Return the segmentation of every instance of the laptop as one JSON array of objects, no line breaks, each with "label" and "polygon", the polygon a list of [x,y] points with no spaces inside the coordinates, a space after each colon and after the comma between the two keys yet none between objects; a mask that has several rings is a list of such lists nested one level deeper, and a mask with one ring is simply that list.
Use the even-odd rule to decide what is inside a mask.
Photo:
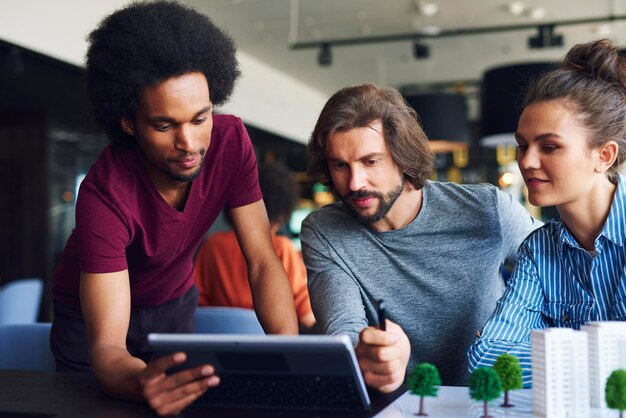
[{"label": "laptop", "polygon": [[371,404],[350,339],[346,336],[284,336],[272,335],[268,336],[201,334],[149,334],[148,341],[157,357],[178,351],[186,351],[188,360],[180,369],[202,364],[212,364],[221,380],[217,387],[209,389],[195,401],[196,405],[218,407],[369,411]]}]

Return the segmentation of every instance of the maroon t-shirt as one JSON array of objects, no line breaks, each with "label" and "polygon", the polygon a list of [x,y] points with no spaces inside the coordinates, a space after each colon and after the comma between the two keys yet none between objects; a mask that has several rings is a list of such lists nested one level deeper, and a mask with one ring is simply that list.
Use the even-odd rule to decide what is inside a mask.
[{"label": "maroon t-shirt", "polygon": [[185,293],[194,284],[192,258],[199,243],[224,206],[231,208],[247,205],[261,199],[255,155],[248,135],[240,119],[229,115],[213,115],[212,137],[200,175],[193,181],[183,213],[178,211],[167,204],[147,175],[135,149],[105,147],[81,184],[76,207],[76,226],[69,238],[54,278],[53,293],[55,300],[79,309],[79,279],[81,270],[88,273],[106,273],[129,269],[132,307],[150,307],[169,301]]}]

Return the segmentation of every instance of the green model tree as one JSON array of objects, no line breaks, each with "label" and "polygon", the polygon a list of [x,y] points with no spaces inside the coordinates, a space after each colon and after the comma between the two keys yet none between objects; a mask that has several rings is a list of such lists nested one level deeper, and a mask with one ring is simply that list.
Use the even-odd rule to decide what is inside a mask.
[{"label": "green model tree", "polygon": [[501,383],[497,373],[491,368],[483,367],[479,367],[470,375],[469,382],[469,387],[470,397],[475,400],[484,401],[484,413],[483,418],[491,418],[488,414],[488,401],[496,399],[500,396],[502,389]]},{"label": "green model tree", "polygon": [[440,377],[437,368],[433,365],[429,363],[420,363],[413,367],[408,377],[407,383],[410,393],[420,396],[420,407],[418,416],[428,416],[424,411],[424,396],[435,397],[438,390],[437,386],[441,385]]},{"label": "green model tree", "polygon": [[626,411],[626,370],[619,369],[613,371],[607,380],[605,391],[605,398],[608,407],[612,409],[618,409],[620,412],[618,417],[622,418],[624,409]]},{"label": "green model tree", "polygon": [[509,403],[509,391],[522,388],[522,369],[517,358],[515,356],[505,353],[498,357],[493,366],[494,371],[497,373],[500,379],[504,393],[504,403],[500,406],[505,407],[512,407],[513,405]]}]

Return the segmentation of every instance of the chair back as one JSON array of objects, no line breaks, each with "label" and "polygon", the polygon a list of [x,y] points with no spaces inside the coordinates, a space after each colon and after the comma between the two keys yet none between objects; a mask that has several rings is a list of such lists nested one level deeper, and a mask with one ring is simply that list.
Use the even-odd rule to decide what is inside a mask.
[{"label": "chair back", "polygon": [[43,280],[39,278],[30,278],[11,281],[0,287],[0,325],[13,324],[36,323],[39,312],[43,290]]},{"label": "chair back", "polygon": [[227,334],[242,334],[263,335],[265,334],[257,318],[254,310],[241,308],[229,307],[197,307],[195,313],[195,324],[194,333]]},{"label": "chair back", "polygon": [[55,371],[55,360],[50,348],[50,337],[51,323],[34,323],[32,324],[20,324],[0,325],[0,369]]}]

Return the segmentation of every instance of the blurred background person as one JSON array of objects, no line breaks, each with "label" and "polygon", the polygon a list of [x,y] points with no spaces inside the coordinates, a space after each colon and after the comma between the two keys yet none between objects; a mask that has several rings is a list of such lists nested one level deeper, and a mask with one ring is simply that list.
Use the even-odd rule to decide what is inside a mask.
[{"label": "blurred background person", "polygon": [[[273,246],[287,273],[293,294],[299,322],[302,330],[309,330],[316,322],[311,308],[307,286],[306,270],[300,253],[288,237],[278,234],[279,228],[289,220],[298,198],[298,186],[284,166],[275,163],[259,165],[259,181],[270,223]],[[239,246],[235,232],[232,230],[214,233],[199,247],[195,262],[195,281],[199,291],[199,306],[220,306],[253,309],[253,301],[249,283],[246,262]],[[233,225],[229,214],[226,210],[224,214],[229,226]]]}]

